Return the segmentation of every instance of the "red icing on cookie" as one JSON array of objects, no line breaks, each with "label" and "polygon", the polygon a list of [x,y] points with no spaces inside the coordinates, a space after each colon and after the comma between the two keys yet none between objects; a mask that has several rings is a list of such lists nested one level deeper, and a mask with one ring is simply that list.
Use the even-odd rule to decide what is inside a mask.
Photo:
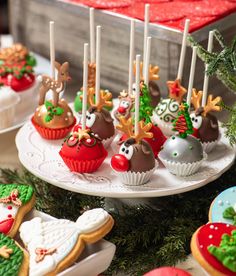
[{"label": "red icing on cookie", "polygon": [[10,218],[5,220],[1,222],[0,223],[0,232],[6,234],[8,234],[10,231],[13,225],[14,221],[14,219],[12,218]]},{"label": "red icing on cookie", "polygon": [[18,79],[14,76],[11,74],[7,74],[9,75],[1,76],[0,77],[0,82],[2,82],[6,85],[11,87],[11,88],[17,92],[19,92],[25,90],[29,88],[34,84],[35,80],[35,76],[32,74],[26,74],[22,77],[19,79]]},{"label": "red icing on cookie", "polygon": [[231,235],[231,231],[236,230],[235,226],[223,223],[208,223],[200,228],[197,233],[196,236],[196,245],[202,256],[213,268],[224,274],[228,276],[235,276],[235,273],[229,270],[225,267],[212,255],[208,252],[208,246],[212,245],[219,246],[223,234],[227,234]]},{"label": "red icing on cookie", "polygon": [[189,273],[181,269],[173,267],[160,267],[162,268],[155,269],[143,275],[146,276],[192,276]]}]

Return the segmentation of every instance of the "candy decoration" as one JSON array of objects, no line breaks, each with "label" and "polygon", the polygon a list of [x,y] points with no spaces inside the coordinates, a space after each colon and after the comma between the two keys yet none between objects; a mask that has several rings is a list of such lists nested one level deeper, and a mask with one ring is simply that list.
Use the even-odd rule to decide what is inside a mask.
[{"label": "candy decoration", "polygon": [[36,255],[36,259],[35,260],[37,263],[43,261],[45,257],[45,256],[54,254],[57,250],[56,248],[45,249],[43,248],[36,248],[35,251]]},{"label": "candy decoration", "polygon": [[2,257],[6,259],[8,259],[13,252],[14,251],[10,248],[9,248],[5,245],[1,247],[0,250],[0,257]]},{"label": "candy decoration", "polygon": [[187,91],[183,86],[181,86],[179,78],[174,81],[167,81],[167,85],[169,90],[169,96],[170,98],[175,100],[179,103],[181,103],[183,100],[183,98]]},{"label": "candy decoration", "polygon": [[9,196],[0,198],[0,203],[11,203],[19,207],[20,205],[21,207],[22,203],[20,199],[18,198],[19,194],[19,191],[17,189],[13,189],[15,190],[12,190]]}]

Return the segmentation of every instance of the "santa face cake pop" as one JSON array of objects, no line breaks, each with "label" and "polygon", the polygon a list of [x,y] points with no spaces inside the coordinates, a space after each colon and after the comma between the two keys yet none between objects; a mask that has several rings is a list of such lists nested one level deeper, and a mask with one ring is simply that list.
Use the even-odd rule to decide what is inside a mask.
[{"label": "santa face cake pop", "polygon": [[213,115],[208,112],[215,111],[219,111],[222,109],[219,105],[221,101],[221,97],[216,97],[214,100],[212,95],[208,96],[207,104],[203,108],[201,105],[202,91],[197,92],[194,88],[192,94],[192,103],[194,107],[195,111],[190,115],[192,122],[194,130],[193,136],[199,138],[203,145],[204,151],[208,153],[214,148],[218,141],[220,133],[219,132],[219,127],[217,118]]},{"label": "santa face cake pop", "polygon": [[[74,125],[76,121],[70,108],[67,103],[64,99],[59,100],[59,94],[64,90],[65,86],[65,82],[67,82],[71,79],[68,72],[69,68],[68,62],[66,62],[61,65],[57,62],[55,62],[55,66],[58,70],[58,74],[57,81],[46,75],[39,76],[39,80],[41,81],[40,93],[39,106],[36,111],[32,119],[32,122],[36,129],[43,138],[48,139],[60,139],[65,137],[70,131]],[[45,102],[45,98],[46,94],[49,90],[53,90],[53,100]]]},{"label": "santa face cake pop", "polygon": [[192,174],[197,171],[204,160],[203,148],[199,140],[191,135],[193,131],[190,117],[188,113],[188,104],[180,104],[180,110],[178,114],[178,118],[174,121],[173,126],[174,126],[173,130],[180,132],[176,135],[173,135],[164,143],[163,148],[160,152],[158,156],[165,166],[170,172],[179,176],[187,176]]}]

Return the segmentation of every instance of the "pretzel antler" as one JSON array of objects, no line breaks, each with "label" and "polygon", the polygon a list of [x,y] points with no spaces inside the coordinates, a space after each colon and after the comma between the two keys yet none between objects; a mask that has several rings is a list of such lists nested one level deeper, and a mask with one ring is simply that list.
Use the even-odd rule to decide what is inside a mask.
[{"label": "pretzel antler", "polygon": [[127,138],[130,138],[134,136],[134,129],[132,121],[132,120],[131,116],[129,119],[125,119],[125,118],[126,117],[122,116],[121,115],[119,123],[116,127],[117,129],[121,131],[129,137]]},{"label": "pretzel antler", "polygon": [[138,135],[134,136],[135,139],[137,143],[143,139],[144,138],[151,138],[153,137],[153,133],[149,132],[149,131],[152,127],[152,123],[147,123],[146,126],[144,122],[142,119],[139,123],[139,130]]},{"label": "pretzel antler", "polygon": [[219,96],[214,99],[213,100],[213,95],[209,95],[208,97],[206,106],[204,108],[203,116],[205,116],[211,111],[221,111],[222,108],[219,105],[222,100],[223,99]]},{"label": "pretzel antler", "polygon": [[99,99],[98,104],[96,104],[92,103],[91,106],[96,107],[98,111],[101,111],[103,107],[112,107],[113,105],[111,100],[112,98],[112,94],[110,92],[102,90],[100,90],[99,97]]},{"label": "pretzel antler", "polygon": [[152,66],[152,64],[150,64],[149,67],[149,80],[159,80],[159,78],[160,78],[158,74],[159,70],[159,68],[156,64],[156,66]]},{"label": "pretzel antler", "polygon": [[201,103],[203,92],[204,91],[200,91],[196,92],[198,91],[194,88],[193,87],[192,92],[191,102],[193,105],[195,110],[196,110],[201,107]]}]

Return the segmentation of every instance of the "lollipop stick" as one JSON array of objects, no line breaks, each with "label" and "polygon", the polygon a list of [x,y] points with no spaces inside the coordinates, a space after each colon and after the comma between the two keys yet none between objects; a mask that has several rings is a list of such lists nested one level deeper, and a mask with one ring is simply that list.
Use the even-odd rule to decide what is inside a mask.
[{"label": "lollipop stick", "polygon": [[187,99],[187,103],[189,107],[189,110],[190,112],[191,98],[193,85],[195,72],[196,62],[197,51],[197,47],[195,45],[192,50],[192,57],[190,73],[189,80],[188,88]]},{"label": "lollipop stick", "polygon": [[95,92],[96,104],[100,103],[99,102],[100,90],[100,54],[101,38],[101,26],[97,26],[97,32],[96,49],[96,83]]},{"label": "lollipop stick", "polygon": [[140,89],[140,55],[136,55],[136,78],[135,87],[136,92],[135,99],[135,136],[138,135],[139,131],[138,122],[139,124],[139,107]]},{"label": "lollipop stick", "polygon": [[190,21],[191,20],[187,19],[186,18],[185,23],[183,35],[181,51],[180,56],[179,66],[178,70],[177,79],[182,80],[183,70],[185,57],[186,51],[187,42],[187,38],[189,27]]},{"label": "lollipop stick", "polygon": [[134,52],[134,35],[135,23],[134,19],[131,19],[130,37],[130,45],[129,62],[129,75],[128,92],[130,96],[132,93],[133,77],[133,68]]},{"label": "lollipop stick", "polygon": [[150,60],[151,44],[151,37],[148,37],[147,39],[147,43],[146,54],[145,61],[144,76],[144,82],[148,87],[149,79],[149,66]]},{"label": "lollipop stick", "polygon": [[88,43],[85,43],[84,46],[84,54],[83,71],[83,94],[82,111],[82,130],[85,130],[86,128],[86,116],[87,102],[87,98],[88,80]]},{"label": "lollipop stick", "polygon": [[91,63],[95,63],[95,40],[94,23],[94,8],[90,8],[90,61]]},{"label": "lollipop stick", "polygon": [[[204,80],[203,89],[202,106],[204,107],[206,104],[208,90],[209,78],[209,77],[206,72],[207,72],[208,67],[208,63],[207,65],[206,63],[205,70]],[[208,42],[208,46],[207,51],[211,53],[213,48],[213,41],[214,31],[210,31],[209,34]]]},{"label": "lollipop stick", "polygon": [[50,21],[49,25],[50,33],[50,55],[51,71],[51,75],[54,80],[55,78],[55,50],[54,33],[54,21]]},{"label": "lollipop stick", "polygon": [[147,38],[149,34],[149,14],[150,4],[145,4],[145,16],[144,29],[144,33],[143,50],[143,76],[144,74],[144,70],[146,54]]}]

